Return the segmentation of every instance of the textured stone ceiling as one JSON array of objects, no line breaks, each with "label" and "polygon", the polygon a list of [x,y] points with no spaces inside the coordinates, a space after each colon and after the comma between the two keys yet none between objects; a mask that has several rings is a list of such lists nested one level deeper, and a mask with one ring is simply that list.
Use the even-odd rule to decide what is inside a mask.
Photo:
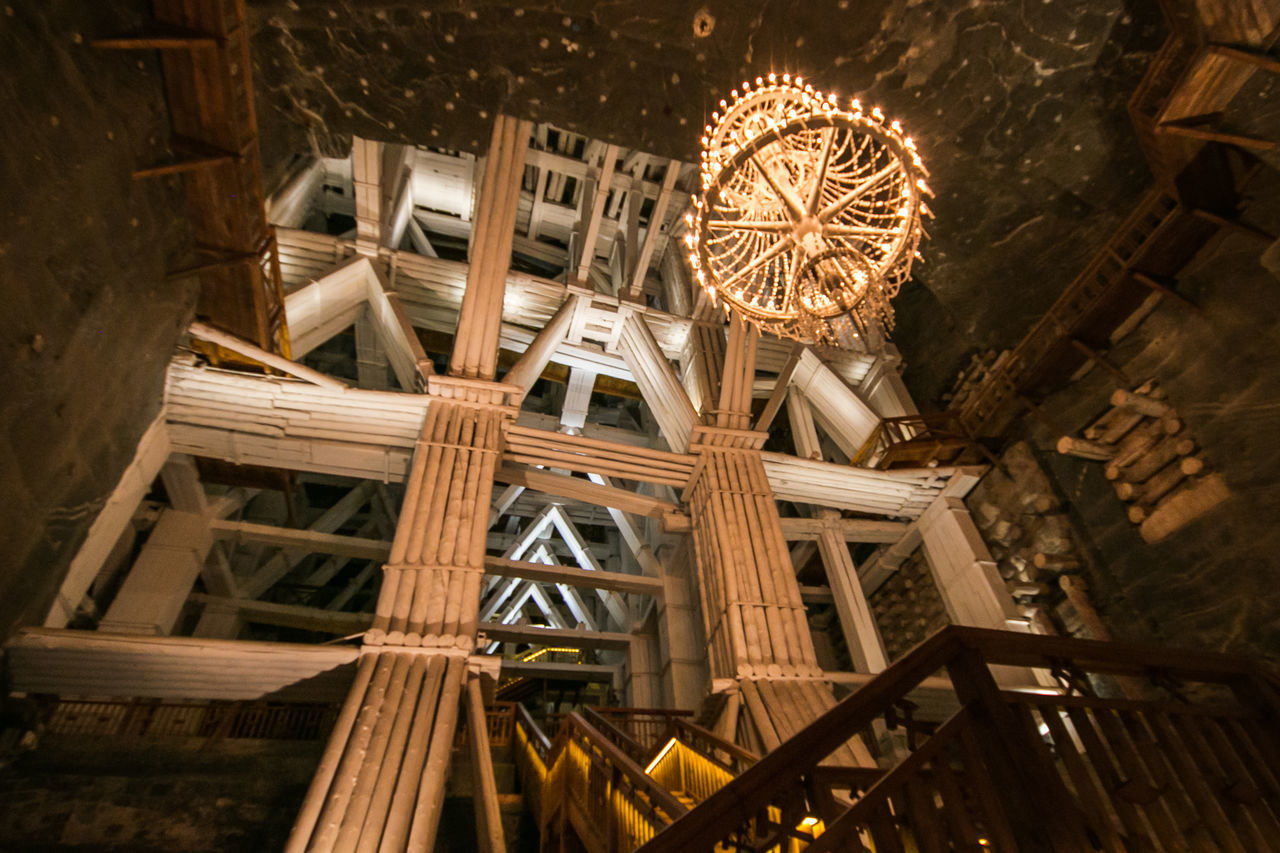
[{"label": "textured stone ceiling", "polygon": [[972,0],[968,2],[686,2],[446,3],[250,2],[255,70],[268,173],[296,151],[343,153],[348,134],[478,151],[494,113],[500,111],[544,121],[657,154],[696,160],[698,138],[716,103],[744,78],[776,70],[802,74],[818,88],[880,105],[913,133],[931,171],[936,217],[915,280],[899,297],[897,341],[908,361],[907,379],[925,404],[942,391],[967,353],[978,347],[1010,345],[1047,307],[1151,181],[1124,108],[1166,30],[1155,3],[1132,9],[1120,1]]}]

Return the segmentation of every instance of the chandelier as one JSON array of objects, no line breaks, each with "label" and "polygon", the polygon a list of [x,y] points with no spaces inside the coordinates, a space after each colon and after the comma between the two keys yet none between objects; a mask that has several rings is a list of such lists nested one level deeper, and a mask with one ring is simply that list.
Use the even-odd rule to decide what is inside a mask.
[{"label": "chandelier", "polygon": [[922,235],[921,215],[931,215],[921,196],[929,195],[924,164],[898,121],[887,121],[878,107],[865,112],[857,99],[846,107],[796,77],[771,75],[746,83],[719,107],[702,139],[701,196],[695,196],[685,239],[696,280],[711,294],[765,332],[810,343],[863,349],[893,328],[892,299],[908,276]]}]

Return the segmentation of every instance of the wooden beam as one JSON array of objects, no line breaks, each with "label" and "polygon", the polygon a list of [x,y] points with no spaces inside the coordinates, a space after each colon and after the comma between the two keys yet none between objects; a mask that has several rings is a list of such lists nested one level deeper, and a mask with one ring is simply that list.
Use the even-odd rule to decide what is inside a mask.
[{"label": "wooden beam", "polygon": [[[299,552],[290,548],[286,548],[265,562],[243,584],[243,594],[250,599],[259,597],[300,563],[306,552]],[[367,480],[354,488],[309,526],[309,531],[327,534],[338,528],[367,503],[373,492],[373,484]]]},{"label": "wooden beam", "polygon": [[656,596],[663,595],[664,585],[661,579],[615,572],[589,570],[557,564],[553,565],[490,556],[485,558],[484,565],[492,576],[510,577],[533,581],[562,584],[582,588],[634,593]]},{"label": "wooden beam", "polygon": [[517,208],[523,177],[524,161],[531,130],[531,123],[500,114],[495,120],[480,187],[474,227],[470,232],[473,242],[449,371],[454,376],[492,380],[495,374],[505,288],[508,274]]},{"label": "wooden beam", "polygon": [[842,535],[846,542],[869,543],[891,543],[899,541],[910,527],[909,523],[866,519],[844,519],[802,518],[791,517],[780,519],[785,538],[789,541],[816,541],[823,531],[834,528]]},{"label": "wooden beam", "polygon": [[[575,280],[580,283],[587,281],[589,270],[595,256],[596,244],[606,203],[611,187],[619,146],[611,144],[605,146],[603,162],[595,179],[588,178],[588,184],[582,195],[583,213],[581,252],[577,265]],[[585,190],[594,189],[590,196]]]},{"label": "wooden beam", "polygon": [[492,622],[480,622],[478,626],[490,641],[525,643],[536,645],[549,645],[579,648],[596,648],[629,651],[632,634],[613,632],[591,632],[530,626],[505,625]]},{"label": "wooden beam", "polygon": [[[1242,222],[1238,219],[1225,217],[1214,212],[1193,207],[1190,212],[1193,216],[1221,227],[1226,228],[1268,243],[1273,243],[1277,240],[1277,236],[1271,233]],[[1273,147],[1273,143],[1267,147]]]},{"label": "wooden beam", "polygon": [[368,629],[372,623],[373,613],[350,613],[306,606],[271,603],[242,598],[230,598],[196,593],[189,596],[189,601],[224,610],[238,612],[245,621],[263,624],[342,635],[358,634]]},{"label": "wooden beam", "polygon": [[1261,69],[1280,74],[1280,59],[1273,54],[1248,47],[1219,43],[1214,43],[1207,46],[1210,51],[1226,58],[1248,64],[1252,64]]},{"label": "wooden beam", "polygon": [[612,683],[618,675],[619,667],[592,664],[560,663],[541,661],[522,661],[504,658],[501,663],[501,671],[506,674],[535,678],[568,679],[577,679],[594,682]]},{"label": "wooden beam", "polygon": [[505,384],[519,386],[527,393],[542,374],[560,343],[565,339],[578,305],[579,296],[571,293],[557,310],[549,323],[542,328],[520,358],[505,375],[503,380]]},{"label": "wooden beam", "polygon": [[188,328],[188,333],[198,338],[236,352],[262,364],[314,384],[339,389],[348,387],[345,383],[298,363],[268,351],[236,336],[199,321],[193,321]]},{"label": "wooden beam", "polygon": [[1068,340],[1072,347],[1082,354],[1090,361],[1102,367],[1124,386],[1132,384],[1127,374],[1112,361],[1080,339],[1071,336]]},{"label": "wooden beam", "polygon": [[611,507],[640,515],[657,518],[672,514],[681,514],[676,504],[615,487],[599,485],[580,478],[533,469],[519,468],[512,465],[502,465],[495,474],[496,481],[509,484],[525,486],[526,488],[599,506]]},{"label": "wooden beam", "polygon": [[1203,308],[1193,301],[1176,290],[1174,286],[1176,281],[1172,279],[1162,281],[1151,275],[1141,271],[1131,269],[1127,271],[1131,278],[1163,296],[1167,296],[1184,305],[1203,317],[1204,313]]},{"label": "wooden beam", "polygon": [[134,180],[201,170],[236,163],[236,155],[228,153],[199,156],[141,168],[134,171],[131,176]]},{"label": "wooden beam", "polygon": [[1188,137],[1193,139],[1216,142],[1257,150],[1271,150],[1277,145],[1274,141],[1246,135],[1214,130],[1204,125],[1219,118],[1220,114],[1207,114],[1203,115],[1163,121],[1156,125],[1156,132]]},{"label": "wooden beam", "polygon": [[72,617],[115,546],[131,523],[135,511],[170,455],[170,439],[163,411],[140,437],[131,461],[125,469],[118,483],[91,523],[87,535],[72,559],[56,598],[45,619],[44,626],[51,628],[63,628]]},{"label": "wooden beam", "polygon": [[799,362],[801,355],[805,349],[805,344],[796,342],[793,346],[789,356],[777,378],[773,389],[761,415],[754,427],[758,431],[768,431],[777,413],[785,401],[792,376]]},{"label": "wooden beam", "polygon": [[[675,160],[669,160],[667,166],[667,171],[658,197],[651,212],[643,245],[641,246],[635,263],[630,286],[630,292],[633,299],[641,294],[658,236],[662,232],[667,208],[680,172],[680,162]],[[633,188],[632,193],[641,195],[639,188]],[[628,252],[635,252],[634,247],[628,246]]]},{"label": "wooden beam", "polygon": [[215,538],[230,539],[238,543],[255,542],[312,553],[329,554],[359,559],[385,561],[389,558],[391,543],[387,541],[313,531],[293,529],[241,521],[214,520],[210,525]]},{"label": "wooden beam", "polygon": [[216,48],[226,43],[227,39],[221,36],[188,28],[156,22],[137,32],[90,41],[91,46],[100,49],[131,50],[203,50]]},{"label": "wooden beam", "polygon": [[631,313],[614,321],[622,323],[621,333],[618,337],[618,347],[670,447],[677,453],[688,452],[691,430],[698,421],[698,416],[685,389],[658,345],[651,329],[641,314]]}]

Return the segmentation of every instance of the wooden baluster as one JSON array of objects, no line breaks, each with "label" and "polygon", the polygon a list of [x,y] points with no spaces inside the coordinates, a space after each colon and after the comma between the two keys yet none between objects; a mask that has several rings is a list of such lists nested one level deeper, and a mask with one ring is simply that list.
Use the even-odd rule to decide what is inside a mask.
[{"label": "wooden baluster", "polygon": [[[972,708],[971,724],[964,729],[982,744],[984,759],[999,790],[1003,792],[1013,830],[1026,849],[1042,848],[1068,853],[1088,847],[1084,831],[1085,819],[1078,805],[1070,796],[1053,766],[1026,759],[1035,749],[1019,732],[1017,725],[980,653],[971,648],[964,648],[948,661],[947,668],[959,700]],[[1033,815],[1043,816],[1038,821]]]},{"label": "wooden baluster", "polygon": [[1111,820],[1105,800],[1105,794],[1097,788],[1097,783],[1078,753],[1074,742],[1068,733],[1058,708],[1054,706],[1040,706],[1040,715],[1049,730],[1057,754],[1062,761],[1072,781],[1074,789],[1091,821],[1091,825],[1103,840],[1107,850],[1123,853],[1124,847]]},{"label": "wooden baluster", "polygon": [[945,756],[940,756],[931,764],[938,789],[941,794],[943,815],[951,830],[950,837],[957,850],[976,850],[979,846],[980,835],[973,822],[970,804],[966,799],[953,771]]},{"label": "wooden baluster", "polygon": [[1163,792],[1162,797],[1173,818],[1174,824],[1193,848],[1212,849],[1213,845],[1206,822],[1198,812],[1184,785],[1184,781],[1171,768],[1166,757],[1162,753],[1138,711],[1120,710],[1118,716],[1128,735],[1149,772],[1155,787]]},{"label": "wooden baluster", "polygon": [[1170,762],[1176,775],[1180,777],[1198,811],[1204,818],[1213,832],[1218,848],[1229,853],[1243,853],[1247,849],[1241,835],[1231,823],[1217,798],[1207,783],[1207,776],[1203,769],[1196,764],[1189,748],[1170,723],[1168,714],[1148,712],[1145,716],[1164,754]]},{"label": "wooden baluster", "polygon": [[1178,850],[1182,833],[1172,818],[1162,789],[1157,786],[1116,716],[1116,712],[1107,708],[1092,708],[1091,714],[1103,739],[1117,760],[1125,781],[1117,795],[1138,803],[1152,827],[1157,841],[1167,849]]},{"label": "wooden baluster", "polygon": [[1086,710],[1077,706],[1068,706],[1067,713],[1072,725],[1084,748],[1084,755],[1100,781],[1112,806],[1129,834],[1135,838],[1149,837],[1150,830],[1132,802],[1117,794],[1123,783]]},{"label": "wooden baluster", "polygon": [[[918,849],[923,853],[945,853],[949,847],[945,839],[943,830],[934,801],[933,788],[924,782],[923,769],[904,782],[904,794],[906,811],[910,816],[910,827]],[[936,756],[931,763],[940,763],[946,760]]]},{"label": "wooden baluster", "polygon": [[[970,788],[982,819],[981,827],[993,850],[1021,850],[1014,838],[1014,833],[992,778],[984,761],[985,750],[967,723],[960,728],[960,738],[964,779]],[[1039,845],[1027,849],[1040,849]]]},{"label": "wooden baluster", "polygon": [[903,845],[899,827],[889,810],[886,795],[886,803],[873,809],[867,824],[875,846],[876,853],[906,853],[906,849]]},{"label": "wooden baluster", "polygon": [[1263,799],[1264,782],[1253,775],[1235,748],[1225,736],[1216,719],[1206,716],[1187,721],[1192,725],[1198,727],[1221,761],[1228,778],[1235,783],[1229,794],[1237,797],[1245,806],[1259,830],[1259,835],[1268,840],[1264,849],[1280,850],[1280,822]]}]

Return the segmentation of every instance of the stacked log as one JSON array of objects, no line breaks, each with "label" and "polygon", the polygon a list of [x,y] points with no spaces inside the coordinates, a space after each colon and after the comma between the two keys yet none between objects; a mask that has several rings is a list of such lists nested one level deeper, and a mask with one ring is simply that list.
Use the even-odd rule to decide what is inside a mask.
[{"label": "stacked log", "polygon": [[918,551],[901,564],[899,569],[884,582],[868,600],[890,660],[895,660],[931,634],[950,623],[944,604],[922,552]]},{"label": "stacked log", "polygon": [[972,356],[969,364],[959,372],[952,386],[952,390],[943,394],[942,399],[952,411],[958,410],[969,397],[982,386],[988,374],[1003,363],[1009,356],[1008,351],[1000,353],[993,349]]},{"label": "stacked log", "polygon": [[[1056,613],[1062,597],[1056,581],[1059,576],[1080,571],[1084,562],[1069,519],[1047,476],[1025,443],[1017,443],[1005,453],[999,466],[988,474],[968,499],[974,520],[997,564],[997,569],[1023,616],[1037,633],[1061,634],[1061,622]],[[1103,431],[1089,433],[1086,441],[1098,441]]]},{"label": "stacked log", "polygon": [[1082,431],[1082,437],[1063,436],[1058,445],[1059,452],[1106,463],[1103,474],[1113,482],[1117,497],[1129,504],[1126,515],[1148,543],[1156,543],[1223,502],[1229,495],[1221,478],[1206,472],[1204,458],[1196,455],[1197,443],[1153,379],[1133,391],[1117,390],[1110,399],[1111,408]]}]

